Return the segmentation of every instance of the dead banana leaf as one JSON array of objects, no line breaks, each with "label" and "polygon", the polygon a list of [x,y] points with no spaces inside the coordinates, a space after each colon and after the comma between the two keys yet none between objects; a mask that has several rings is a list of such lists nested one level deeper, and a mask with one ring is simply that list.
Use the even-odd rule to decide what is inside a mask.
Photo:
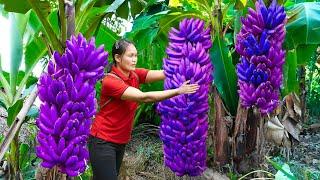
[{"label": "dead banana leaf", "polygon": [[291,118],[295,118],[294,107],[294,103],[292,93],[289,94],[285,97],[286,101],[286,105],[287,111],[289,115]]},{"label": "dead banana leaf", "polygon": [[302,127],[301,126],[299,123],[295,122],[292,118],[288,117],[282,120],[284,121],[282,122],[285,129],[295,140],[300,141],[299,139],[299,135]]},{"label": "dead banana leaf", "polygon": [[286,109],[289,116],[291,118],[298,123],[300,120],[302,115],[301,102],[297,94],[295,93],[289,93],[285,98]]},{"label": "dead banana leaf", "polygon": [[[294,109],[295,113],[299,115],[299,118],[301,118],[302,114],[301,106],[301,102],[297,94],[295,92],[293,98],[294,105]],[[296,120],[295,118],[294,120]]]},{"label": "dead banana leaf", "polygon": [[277,116],[272,117],[267,123],[267,127],[266,138],[270,141],[271,141],[280,146],[281,145],[284,138],[285,130],[284,126],[282,125]]}]

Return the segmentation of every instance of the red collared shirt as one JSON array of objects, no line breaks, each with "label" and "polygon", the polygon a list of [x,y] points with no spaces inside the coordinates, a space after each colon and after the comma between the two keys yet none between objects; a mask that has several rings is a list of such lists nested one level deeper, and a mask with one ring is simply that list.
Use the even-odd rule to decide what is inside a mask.
[{"label": "red collared shirt", "polygon": [[[90,134],[96,137],[103,139],[107,141],[116,143],[121,144],[125,144],[129,142],[131,138],[131,134],[133,126],[133,122],[136,110],[138,106],[137,102],[126,100],[121,100],[120,98],[126,89],[130,86],[137,88],[139,88],[139,85],[145,82],[148,71],[149,70],[141,68],[137,68],[134,70],[136,74],[135,76],[131,71],[128,78],[119,70],[113,65],[111,72],[112,73],[116,74],[119,78],[109,75],[104,77],[102,81],[100,104],[101,109],[96,115],[95,119],[91,127]],[[101,106],[110,99],[112,97],[111,101],[104,106]],[[138,75],[139,81],[137,78]]]}]

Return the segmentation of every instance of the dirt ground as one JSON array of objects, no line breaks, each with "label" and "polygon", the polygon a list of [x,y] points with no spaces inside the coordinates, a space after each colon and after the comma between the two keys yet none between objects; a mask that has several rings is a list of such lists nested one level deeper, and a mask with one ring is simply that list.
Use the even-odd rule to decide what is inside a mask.
[{"label": "dirt ground", "polygon": [[[156,130],[151,134],[153,135],[141,133],[134,134],[132,141],[127,145],[126,152],[124,159],[124,165],[121,171],[122,173],[122,179],[147,180],[169,179],[176,180],[188,179],[203,180],[211,180],[216,179],[218,180],[229,179],[225,174],[217,172],[217,167],[209,167],[212,162],[208,162],[209,166],[202,176],[194,178],[186,177],[178,177],[174,175],[171,170],[163,166],[162,142],[156,135]],[[291,172],[299,179],[320,179],[320,129],[309,129],[309,126],[306,126],[305,130],[300,133],[300,142],[295,143],[294,148],[290,149],[290,154],[288,159],[285,158],[283,153],[280,148],[276,154],[272,154],[274,155],[272,159],[280,164],[287,163],[290,167]],[[278,172],[268,163],[268,171],[274,174]],[[320,122],[320,118],[313,122],[316,123]],[[242,176],[244,175],[238,175],[238,178]]]}]

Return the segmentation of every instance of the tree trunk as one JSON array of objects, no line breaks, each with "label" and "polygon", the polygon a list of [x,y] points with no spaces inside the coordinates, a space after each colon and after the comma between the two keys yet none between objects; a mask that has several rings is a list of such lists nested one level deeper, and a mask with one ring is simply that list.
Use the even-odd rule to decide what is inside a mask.
[{"label": "tree trunk", "polygon": [[[233,161],[236,166],[238,166],[240,162],[241,161],[242,161],[246,154],[246,143],[247,145],[246,136],[246,126],[248,115],[248,110],[241,107],[240,100],[238,104],[236,119],[235,120],[235,126],[233,127],[232,146],[232,155]],[[237,167],[236,167],[236,169],[240,169]]]},{"label": "tree trunk", "polygon": [[261,117],[258,112],[253,111],[253,108],[247,109],[242,108],[239,101],[236,119],[235,120],[235,125],[233,129],[232,144],[232,153],[234,168],[238,172],[243,173],[252,170],[252,167],[259,167],[258,159],[261,159],[258,152],[260,147],[261,147],[260,143],[264,142],[264,138],[262,141],[259,138],[263,136],[260,132],[259,122],[261,122]]},{"label": "tree trunk", "polygon": [[216,138],[212,141],[216,142],[214,144],[215,148],[215,159],[216,163],[220,166],[222,166],[230,162],[230,145],[228,139],[229,139],[228,135],[228,131],[227,124],[225,117],[226,113],[224,109],[222,100],[219,95],[215,86],[213,90],[214,98],[215,111],[214,118],[214,127],[215,125],[214,134],[216,134],[212,137]]},{"label": "tree trunk", "polygon": [[[257,129],[256,144],[257,157],[254,165],[255,167],[259,167],[260,169],[264,169],[265,162],[266,148],[266,128],[267,130],[266,123],[266,119],[261,117],[259,113],[256,113],[257,117],[259,117],[258,125]],[[258,174],[259,178],[260,177],[262,176]]]},{"label": "tree trunk", "polygon": [[39,164],[37,171],[35,176],[36,180],[74,180],[75,178],[67,176],[67,175],[62,173],[58,170],[57,166],[53,167],[52,169],[48,169],[43,167]]}]

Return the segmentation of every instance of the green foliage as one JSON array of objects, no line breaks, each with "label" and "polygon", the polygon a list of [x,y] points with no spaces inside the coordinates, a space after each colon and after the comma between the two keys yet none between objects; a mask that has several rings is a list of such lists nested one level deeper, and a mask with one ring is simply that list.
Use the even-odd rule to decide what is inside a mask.
[{"label": "green foliage", "polygon": [[[125,19],[129,19],[131,16],[134,20],[140,14],[149,10],[154,11],[158,11],[156,10],[161,9],[164,4],[166,4],[165,2],[154,0],[147,1],[135,0],[118,0],[114,1],[108,0],[98,0],[95,6],[109,5],[113,8],[112,12],[118,17]],[[129,7],[130,4],[130,9]]]},{"label": "green foliage", "polygon": [[237,180],[238,179],[237,175],[230,171],[230,172],[227,173],[227,175],[230,179],[231,180]]},{"label": "green foliage", "polygon": [[25,57],[25,71],[28,72],[33,69],[36,64],[38,63],[41,58],[47,54],[47,48],[45,45],[45,44],[41,38],[42,37],[36,36],[34,36],[26,46]]},{"label": "green foliage", "polygon": [[10,0],[2,0],[0,3],[3,3],[4,5],[4,10],[9,11],[7,12],[12,12],[23,13],[23,14],[27,12],[27,11],[31,9],[31,7],[29,3],[27,2],[29,1],[23,0],[18,0],[14,1]]},{"label": "green foliage", "polygon": [[320,177],[320,171],[309,169],[311,168],[305,165],[307,164],[302,164],[294,160],[286,161],[284,157],[280,156],[276,156],[271,158],[267,158],[267,160],[273,167],[277,172],[275,178],[279,180],[285,179],[284,177],[289,180],[301,179],[310,180],[319,179]]},{"label": "green foliage", "polygon": [[[277,170],[279,171],[275,174],[275,180],[289,179],[292,180],[296,179],[293,175],[288,164],[284,163],[281,167],[281,170]],[[288,174],[290,175],[292,176],[288,176]],[[281,166],[276,166],[279,167]],[[284,173],[285,172],[287,173]]]},{"label": "green foliage", "polygon": [[311,57],[314,53],[318,43],[320,45],[320,32],[318,29],[320,25],[320,13],[318,10],[320,7],[320,2],[307,2],[303,3],[296,4],[291,7],[287,4],[287,11],[288,21],[286,27],[287,32],[286,37],[285,45],[287,52],[286,62],[284,66],[284,88],[281,94],[285,95],[291,92],[298,92],[299,89],[296,72],[298,65],[305,66],[309,62]]},{"label": "green foliage", "polygon": [[109,63],[111,58],[112,59],[111,53],[112,49],[112,45],[120,38],[119,36],[109,29],[103,26],[101,26],[98,31],[96,38],[96,45],[99,46],[103,44],[105,48],[105,50],[109,52]]},{"label": "green foliage", "polygon": [[[0,0],[0,4],[4,4],[4,10],[8,12],[12,12],[24,14],[28,12],[31,8],[29,1],[25,0]],[[51,8],[51,1],[49,0],[37,0],[37,4],[38,4],[40,8],[43,13],[44,14],[48,14]]]},{"label": "green foliage", "polygon": [[37,168],[36,168],[40,162],[40,159],[36,157],[34,145],[36,145],[36,138],[37,128],[35,124],[33,124],[29,123],[31,124],[26,124],[26,126],[28,130],[30,133],[28,137],[28,144],[20,143],[19,150],[19,167],[20,167],[23,178],[26,179],[30,180],[35,178],[35,176]]},{"label": "green foliage", "polygon": [[320,31],[319,33],[318,28],[320,25],[320,13],[319,11],[320,7],[320,3],[318,2],[305,2],[307,3],[302,3],[294,5],[293,8],[288,11],[287,12],[288,17],[288,21],[286,26],[288,41],[294,44],[289,45],[289,47],[293,47],[292,46],[296,47],[301,44],[319,44],[320,40]]},{"label": "green foliage", "polygon": [[214,42],[212,47],[210,51],[210,56],[215,68],[214,71],[214,82],[226,106],[230,112],[234,115],[236,114],[237,105],[238,103],[237,86],[236,81],[237,83],[237,78],[236,74],[235,67],[232,63],[232,61],[231,54],[229,50],[225,45],[223,40],[219,37],[217,37]]},{"label": "green foliage", "polygon": [[[105,26],[104,19],[114,14],[118,17],[133,20],[132,30],[123,36],[134,41],[138,50],[138,67],[150,69],[162,69],[162,59],[166,56],[165,49],[168,43],[167,35],[172,27],[177,27],[182,18],[199,18],[205,20],[207,25],[218,26],[214,18],[220,18],[223,27],[218,27],[227,32],[219,35],[213,33],[212,37],[217,37],[210,52],[211,58],[215,68],[215,84],[228,110],[234,115],[238,104],[235,65],[238,58],[234,51],[235,37],[241,26],[240,17],[246,14],[248,7],[253,7],[253,1],[241,0],[222,0],[221,5],[221,17],[213,17],[214,1],[198,0],[189,1],[181,0],[183,6],[175,7],[168,7],[168,1],[152,0],[148,1],[132,0],[78,0],[76,6],[76,33],[82,32],[87,38],[95,36],[97,46],[104,44],[106,49],[109,53],[109,60],[111,60],[111,49],[114,42],[120,38],[117,34]],[[57,38],[59,46],[62,50],[64,42],[60,37],[61,31],[57,6],[57,2],[33,0],[24,1],[20,0],[0,0],[4,10],[12,12],[27,13],[26,15],[9,15],[13,22],[11,39],[13,43],[11,47],[13,58],[10,62],[12,65],[9,73],[5,72],[0,68],[0,87],[4,88],[4,92],[0,91],[0,103],[9,110],[8,125],[11,125],[22,106],[23,99],[38,79],[32,76],[32,71],[39,60],[48,54],[48,45],[55,50],[60,50],[52,45],[53,39]],[[284,5],[288,13],[286,48],[287,52],[286,63],[284,67],[284,84],[283,95],[293,91],[298,92],[297,69],[298,65],[305,65],[309,62],[317,46],[320,42],[320,3],[303,3],[305,0],[287,0]],[[308,66],[308,75],[307,79],[310,83],[307,102],[311,114],[320,114],[319,104],[320,92],[320,69],[313,64]],[[20,167],[27,179],[34,177],[34,168],[31,162],[35,157],[32,147],[22,143],[19,148],[20,152]],[[161,122],[155,111],[156,104],[143,104],[138,109],[135,118],[135,125],[145,122],[151,122],[157,125]],[[137,154],[149,158],[156,158],[160,162],[163,155],[160,147],[147,146],[137,148]],[[290,170],[296,176],[291,164],[288,171],[287,165],[272,163],[279,173],[291,177]],[[141,91],[163,90],[162,81],[157,83],[142,85]],[[33,106],[27,114],[30,119],[38,116],[38,109]],[[85,179],[90,177],[92,174],[90,166],[85,173],[76,179]],[[309,171],[305,171],[303,176],[311,179],[320,177]],[[96,83],[97,99],[100,97],[101,83]],[[19,70],[21,63],[25,63],[25,71]],[[236,174],[229,173],[231,179],[237,179]],[[209,156],[213,153],[212,149],[208,149]],[[53,34],[48,33],[48,29],[52,29]],[[214,33],[220,32],[213,28]],[[27,28],[27,34],[23,33]],[[7,59],[2,62],[9,62]],[[3,137],[0,135],[0,142]],[[36,8],[41,11],[36,12]],[[33,10],[29,11],[32,6]]]},{"label": "green foliage", "polygon": [[286,27],[287,32],[286,37],[286,43],[287,49],[291,49],[295,48],[297,52],[297,61],[299,65],[305,65],[307,61],[308,61],[315,50],[317,44],[320,44],[320,32],[318,29],[320,26],[320,2],[305,2],[307,3],[302,3],[294,5],[293,8],[287,11],[288,17],[288,21]]},{"label": "green foliage", "polygon": [[160,20],[160,32],[162,32],[166,34],[170,31],[171,27],[178,27],[180,21],[185,18],[189,18],[193,17],[195,18],[204,19],[204,17],[200,14],[198,10],[192,10],[185,12],[186,11],[177,10],[168,11],[171,13],[169,13],[164,17],[161,19]]},{"label": "green foliage", "polygon": [[291,180],[296,180],[296,178],[291,172],[289,166],[285,164],[281,165],[281,164],[274,161],[269,158],[267,158],[267,160],[276,170],[281,172],[278,176],[279,178],[285,176],[285,177],[290,179]]},{"label": "green foliage", "polygon": [[28,162],[27,155],[27,154],[30,150],[30,148],[28,144],[22,144],[24,143],[20,144],[20,150],[19,148],[20,155],[19,153],[20,160],[19,158],[20,168],[24,168],[26,167]]},{"label": "green foliage", "polygon": [[[95,29],[90,27],[94,26],[97,27],[101,22],[101,18],[103,17],[112,10],[110,10],[110,6],[105,6],[105,5],[98,7],[93,7],[94,1],[93,1],[86,6],[84,11],[76,17],[76,33],[81,32],[85,32],[85,34],[88,34],[87,38],[91,32]],[[91,31],[90,33],[87,31]]]},{"label": "green foliage", "polygon": [[[131,31],[125,34],[125,37],[130,39],[137,40],[139,39],[137,38],[141,38],[141,36],[135,37],[139,32],[148,29],[153,29],[158,27],[159,25],[159,19],[163,18],[164,17],[168,14],[168,11],[163,11],[161,12],[149,15],[142,15],[138,17],[137,18],[133,23],[133,26]],[[143,44],[141,45],[148,46],[148,44],[147,44]],[[161,27],[162,29],[162,26]]]},{"label": "green foliage", "polygon": [[[296,49],[297,59],[297,64],[300,65],[306,65],[307,62],[310,61],[311,56],[313,55],[317,47],[317,44],[304,45],[303,43],[303,45],[299,45]],[[320,41],[319,42],[320,44]]]},{"label": "green foliage", "polygon": [[308,88],[307,99],[307,107],[309,111],[309,115],[314,116],[320,116],[320,100],[319,102],[320,96],[320,68],[319,64],[316,64],[315,59],[316,61],[316,57],[313,57],[311,61],[308,64],[306,69],[307,69],[306,81],[307,81],[306,85],[308,85],[307,90]]},{"label": "green foliage", "polygon": [[[10,49],[11,59],[4,59],[4,63],[5,62],[10,64],[10,71],[7,73],[0,68],[0,73],[1,87],[3,87],[5,91],[5,94],[1,92],[1,99],[6,107],[8,113],[7,122],[7,126],[11,126],[16,118],[21,109],[23,105],[23,100],[28,91],[23,92],[23,90],[35,83],[38,79],[30,77],[35,64],[30,64],[32,65],[28,67],[28,71],[20,71],[20,67],[23,62],[24,56],[24,51],[23,51],[25,43],[24,39],[26,27],[29,20],[30,10],[26,15],[21,14],[9,13],[10,25],[10,36],[11,42]],[[25,145],[19,146],[18,138],[14,138],[10,145],[10,150],[7,155],[9,163],[16,171],[15,172],[11,172],[10,176],[14,176],[20,174],[20,168],[25,166],[27,161],[23,160],[25,154],[28,150]],[[36,51],[37,49],[33,50]]]},{"label": "green foliage", "polygon": [[23,49],[23,34],[24,34],[27,21],[28,21],[29,15],[16,14],[10,13],[9,18],[11,23],[10,29],[11,33],[10,34],[11,43],[10,51],[11,49],[10,55],[11,53],[10,70],[10,82],[11,94],[14,96],[16,92],[17,76],[22,59]]},{"label": "green foliage", "polygon": [[284,67],[283,71],[284,79],[284,88],[282,91],[282,95],[283,97],[291,92],[299,92],[299,85],[297,75],[297,58],[296,51],[294,48],[293,50],[287,51],[285,64]]},{"label": "green foliage", "polygon": [[2,135],[0,135],[0,142],[1,144],[4,138],[4,136]]},{"label": "green foliage", "polygon": [[95,95],[98,105],[99,103],[100,98],[101,96],[101,88],[102,84],[101,81],[99,82],[95,85],[96,95],[96,97]]},{"label": "green foliage", "polygon": [[16,119],[16,117],[20,111],[23,105],[23,100],[21,99],[19,100],[14,104],[8,108],[8,114],[7,121],[7,125],[10,127],[15,119]]},{"label": "green foliage", "polygon": [[[24,87],[28,88],[32,85],[36,83],[38,80],[37,78],[33,76],[29,76],[27,80],[25,85],[27,85]],[[23,71],[19,70],[19,72],[17,74],[17,84],[19,84],[23,81],[25,76],[26,76],[26,73]],[[9,82],[10,74],[10,73],[3,71],[2,70],[3,76],[7,82],[8,80]],[[3,87],[1,83],[0,86],[1,87]]]}]

